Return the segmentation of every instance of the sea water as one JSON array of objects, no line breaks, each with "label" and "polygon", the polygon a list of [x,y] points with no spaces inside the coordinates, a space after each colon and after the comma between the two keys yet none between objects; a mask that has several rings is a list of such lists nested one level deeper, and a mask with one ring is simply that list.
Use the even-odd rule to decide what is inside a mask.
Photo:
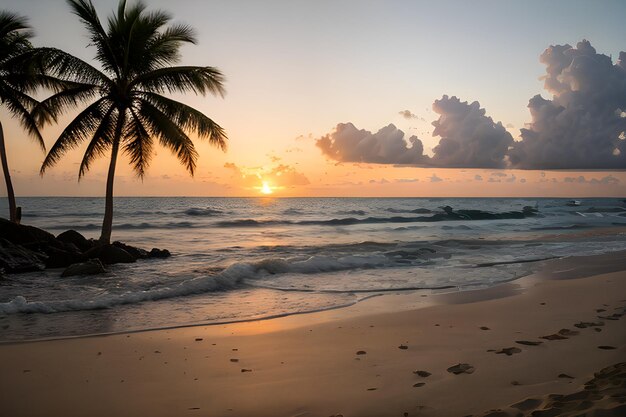
[{"label": "sea water", "polygon": [[[0,283],[0,341],[32,339],[106,333],[197,324],[242,321],[349,306],[369,296],[399,291],[468,290],[510,281],[533,272],[538,266],[538,259],[595,254],[626,249],[626,205],[623,199],[582,199],[580,206],[571,206],[563,199],[422,198],[134,198],[115,199],[113,239],[150,250],[154,247],[170,249],[171,258],[142,260],[135,263],[109,266],[105,275],[60,278],[60,270],[8,275]],[[98,238],[104,207],[103,198],[20,198],[18,204],[23,207],[23,223],[40,227],[57,234],[72,228],[91,238]],[[536,216],[487,220],[440,220],[444,207],[495,213],[521,212],[526,205],[538,209]],[[6,213],[6,199],[1,199],[0,213]]]}]

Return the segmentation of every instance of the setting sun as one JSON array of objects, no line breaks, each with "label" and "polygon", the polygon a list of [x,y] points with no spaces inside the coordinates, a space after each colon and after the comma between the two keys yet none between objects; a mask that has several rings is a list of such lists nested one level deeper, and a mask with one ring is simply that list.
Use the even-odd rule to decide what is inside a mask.
[{"label": "setting sun", "polygon": [[272,194],[273,192],[272,188],[269,185],[266,181],[264,181],[261,188],[261,193],[266,194]]}]

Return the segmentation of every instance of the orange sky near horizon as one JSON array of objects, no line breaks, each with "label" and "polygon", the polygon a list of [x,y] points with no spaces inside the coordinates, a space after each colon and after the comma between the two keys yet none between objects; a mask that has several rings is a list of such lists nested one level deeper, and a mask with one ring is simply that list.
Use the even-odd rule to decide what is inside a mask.
[{"label": "orange sky near horizon", "polygon": [[[216,2],[210,6],[195,0],[182,0],[174,4],[165,0],[148,0],[148,7],[171,11],[176,22],[188,23],[199,30],[199,45],[184,48],[182,62],[194,65],[215,65],[226,74],[226,98],[175,96],[213,118],[228,131],[229,149],[225,154],[202,141],[195,140],[200,159],[193,179],[169,152],[160,146],[143,182],[135,177],[124,155],[119,160],[114,190],[116,196],[261,196],[265,182],[274,197],[360,196],[399,197],[589,197],[593,196],[626,197],[626,170],[557,170],[467,169],[342,162],[329,159],[314,142],[333,131],[338,123],[353,123],[357,128],[375,132],[392,123],[405,133],[405,139],[414,134],[423,142],[425,155],[431,156],[440,138],[432,135],[433,123],[438,117],[431,104],[445,94],[470,102],[478,100],[488,116],[503,124],[516,142],[520,140],[520,131],[531,119],[527,103],[536,94],[551,98],[543,87],[544,66],[538,57],[550,44],[573,44],[588,37],[599,52],[615,57],[626,48],[618,28],[601,21],[618,18],[625,5],[608,0],[601,8],[580,1],[500,5],[490,1],[472,6],[464,2],[341,2],[297,3],[273,1],[265,8],[254,2]],[[45,155],[0,105],[0,117],[4,130],[16,196],[104,196],[107,160],[103,157],[79,183],[78,168],[84,146],[67,154],[60,163],[40,178],[38,170]],[[33,43],[55,45],[88,60],[92,55],[83,29],[62,2],[7,0],[6,9],[28,15],[38,34]],[[43,130],[48,148],[72,115],[66,115],[59,124]],[[102,17],[115,7],[116,0],[95,0]],[[555,22],[550,16],[565,9],[569,22]],[[539,29],[530,33],[524,21],[534,21]],[[202,16],[210,12],[215,18],[210,26]],[[406,109],[415,115],[408,118],[398,113]],[[510,22],[512,12],[520,16],[520,21]],[[7,195],[2,181],[0,196]],[[380,33],[372,29],[379,25],[384,29]]]}]

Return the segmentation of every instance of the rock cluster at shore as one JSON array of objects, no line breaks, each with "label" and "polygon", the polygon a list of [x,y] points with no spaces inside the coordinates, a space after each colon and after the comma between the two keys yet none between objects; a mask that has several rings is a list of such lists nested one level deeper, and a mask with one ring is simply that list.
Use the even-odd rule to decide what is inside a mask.
[{"label": "rock cluster at shore", "polygon": [[63,271],[62,276],[95,274],[105,272],[104,266],[119,263],[132,263],[139,259],[158,258],[165,258],[170,256],[170,252],[165,249],[154,248],[148,251],[118,242],[104,245],[95,240],[86,238],[77,231],[69,230],[60,234],[56,237],[50,233],[35,227],[13,223],[5,219],[0,219],[0,271],[7,273],[17,273],[39,271],[48,268],[67,268]]}]

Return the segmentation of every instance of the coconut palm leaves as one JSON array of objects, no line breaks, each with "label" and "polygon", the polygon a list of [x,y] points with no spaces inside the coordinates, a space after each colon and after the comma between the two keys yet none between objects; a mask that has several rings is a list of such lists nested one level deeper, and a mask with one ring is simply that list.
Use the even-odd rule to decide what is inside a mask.
[{"label": "coconut palm leaves", "polygon": [[89,33],[90,43],[95,49],[99,69],[65,52],[53,48],[42,49],[37,56],[38,63],[46,72],[69,82],[65,88],[45,100],[35,109],[34,118],[39,125],[57,120],[60,115],[79,106],[85,107],[65,128],[48,153],[41,168],[41,173],[58,162],[66,152],[88,142],[79,171],[79,179],[87,172],[94,160],[110,152],[111,158],[107,183],[106,203],[101,242],[108,243],[111,235],[113,185],[117,156],[120,149],[128,156],[136,174],[142,179],[150,162],[156,142],[172,151],[191,174],[195,171],[198,154],[189,135],[193,133],[221,149],[226,149],[226,132],[215,122],[196,109],[162,95],[166,93],[224,94],[223,77],[220,71],[213,67],[191,66],[175,66],[180,58],[179,50],[183,44],[196,42],[194,32],[189,26],[170,24],[171,16],[163,11],[147,12],[144,4],[139,2],[129,6],[125,0],[120,1],[117,11],[108,19],[106,29],[101,23],[93,4],[88,0],[68,0],[71,10],[82,22]]},{"label": "coconut palm leaves", "polygon": [[[45,77],[34,73],[29,64],[28,53],[33,50],[29,39],[33,36],[25,18],[8,12],[0,11],[0,102],[19,122],[26,132],[35,139],[41,148],[45,151],[44,141],[39,131],[35,118],[31,115],[31,111],[38,103],[30,94],[45,81]],[[7,158],[2,124],[0,122],[0,158],[6,185],[9,204],[9,219],[14,222],[19,221],[13,188]]]}]

